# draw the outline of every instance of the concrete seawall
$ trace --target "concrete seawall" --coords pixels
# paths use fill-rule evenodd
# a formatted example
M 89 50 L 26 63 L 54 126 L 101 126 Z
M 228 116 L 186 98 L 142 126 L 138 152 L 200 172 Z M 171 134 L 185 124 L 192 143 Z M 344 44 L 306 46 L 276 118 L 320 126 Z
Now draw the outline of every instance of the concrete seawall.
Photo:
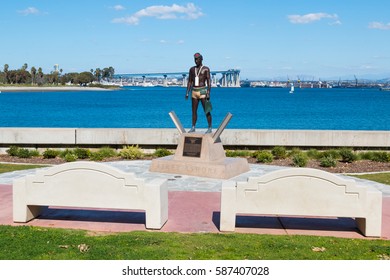
M 7 147 L 13 145 L 37 147 L 62 146 L 118 146 L 129 145 L 150 146 L 176 146 L 179 134 L 176 129 L 144 129 L 132 128 L 126 129 L 118 128 L 100 128 L 96 129 L 88 128 L 0 128 L 0 147 Z M 374 148 L 390 148 L 390 131 L 349 131 L 345 130 L 341 131 L 337 130 L 262 130 L 240 129 L 227 129 L 221 134 L 221 139 L 224 146 L 247 147 L 261 147 L 274 146 L 297 147 L 351 147 Z

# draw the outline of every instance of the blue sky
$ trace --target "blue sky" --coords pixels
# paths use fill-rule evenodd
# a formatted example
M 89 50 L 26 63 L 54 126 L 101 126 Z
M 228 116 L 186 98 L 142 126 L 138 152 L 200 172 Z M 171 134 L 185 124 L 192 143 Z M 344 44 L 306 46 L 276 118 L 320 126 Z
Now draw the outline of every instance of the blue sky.
M 381 0 L 247 0 L 237 1 L 195 0 L 191 1 L 135 0 L 17 0 L 3 1 L 0 13 L 0 32 L 1 36 L 0 69 L 7 63 L 11 69 L 20 68 L 25 62 L 29 66 L 42 67 L 45 72 L 50 72 L 57 63 L 64 72 L 81 71 L 111 66 L 115 68 L 116 73 L 165 72 L 187 71 L 193 64 L 193 53 L 200 51 L 204 57 L 204 64 L 214 70 L 241 69 L 241 79 L 272 79 L 289 77 L 294 80 L 298 75 L 301 79 L 354 78 L 352 77 L 390 78 L 390 2 Z

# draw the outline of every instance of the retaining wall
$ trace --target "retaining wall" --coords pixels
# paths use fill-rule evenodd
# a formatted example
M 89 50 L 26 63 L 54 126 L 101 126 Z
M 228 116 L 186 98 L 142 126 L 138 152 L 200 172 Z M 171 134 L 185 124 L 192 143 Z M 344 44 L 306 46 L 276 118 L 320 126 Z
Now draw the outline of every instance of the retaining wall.
M 132 128 L 128 129 L 106 128 L 93 129 L 91 128 L 0 128 L 0 146 L 5 147 L 13 145 L 19 145 L 36 147 L 55 146 L 118 146 L 129 145 L 152 146 L 177 146 L 179 133 L 176 129 L 138 129 Z M 224 146 L 250 147 L 269 146 L 304 147 L 347 147 L 390 148 L 390 131 L 344 131 L 336 130 L 262 130 L 240 129 L 227 129 L 221 134 L 221 139 Z

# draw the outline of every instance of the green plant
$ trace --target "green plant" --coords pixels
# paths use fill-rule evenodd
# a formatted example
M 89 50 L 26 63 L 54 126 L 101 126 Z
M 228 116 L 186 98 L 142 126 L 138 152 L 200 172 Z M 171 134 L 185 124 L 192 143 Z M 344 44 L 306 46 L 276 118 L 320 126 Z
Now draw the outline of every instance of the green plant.
M 374 156 L 374 152 L 373 151 L 369 151 L 367 152 L 362 152 L 359 154 L 361 159 L 364 160 L 373 160 Z
M 348 148 L 343 148 L 339 150 L 339 155 L 341 156 L 341 160 L 342 162 L 346 162 L 350 163 L 357 160 L 357 156 L 353 151 L 352 149 Z
M 265 163 L 271 163 L 273 160 L 273 156 L 271 152 L 267 151 L 257 151 L 255 155 L 256 158 L 258 162 Z
M 252 157 L 253 155 L 254 154 L 250 151 L 246 150 L 226 150 L 225 153 L 226 156 L 229 157 Z
M 77 160 L 77 156 L 75 154 L 71 153 L 67 153 L 64 158 L 66 160 L 64 161 L 71 162 L 75 161 Z
M 34 157 L 39 157 L 40 155 L 39 151 L 36 149 L 32 149 L 34 150 L 29 150 L 31 156 Z
M 298 148 L 294 148 L 288 153 L 288 157 L 292 157 L 291 158 L 295 155 L 297 154 L 301 154 L 303 152 Z
M 372 160 L 378 162 L 390 162 L 390 153 L 384 152 L 374 152 L 373 155 Z
M 164 148 L 159 148 L 155 150 L 154 155 L 157 157 L 163 157 L 167 156 L 172 155 L 172 152 Z
M 341 159 L 341 157 L 339 151 L 340 150 L 334 149 L 330 149 L 332 150 L 323 151 L 320 156 L 320 159 L 326 157 L 331 157 L 335 159 Z
M 321 155 L 321 154 L 318 150 L 314 149 L 309 149 L 311 150 L 308 150 L 306 154 L 307 154 L 307 156 L 311 159 L 320 159 Z
M 104 147 L 95 152 L 91 152 L 90 155 L 90 159 L 94 161 L 102 161 L 103 159 L 117 156 L 117 154 L 114 149 L 113 149 L 109 147 Z
M 55 158 L 60 155 L 60 151 L 59 150 L 47 149 L 43 152 L 43 158 L 47 159 L 54 158 Z
M 323 167 L 336 167 L 337 163 L 337 160 L 332 157 L 333 156 L 327 155 L 329 156 L 322 157 L 320 160 L 320 166 Z
M 136 159 L 140 159 L 143 157 L 143 153 L 142 152 L 139 148 L 138 145 L 136 146 L 125 146 L 120 152 L 120 156 L 125 159 L 130 159 L 132 160 Z
M 272 155 L 273 155 L 275 159 L 285 159 L 287 156 L 287 152 L 285 147 L 277 146 L 272 149 Z
M 301 152 L 298 152 L 294 153 L 292 157 L 293 165 L 299 167 L 304 167 L 306 166 L 308 161 L 308 157 L 307 154 L 300 151 Z
M 20 148 L 16 146 L 11 146 L 7 151 L 6 149 L 6 153 L 11 156 L 18 156 L 18 153 Z
M 21 158 L 27 158 L 36 157 L 40 155 L 38 150 L 32 150 L 25 148 L 20 148 L 15 146 L 11 146 L 7 151 L 6 149 L 7 154 L 11 156 L 15 156 Z
M 72 150 L 67 148 L 68 149 L 66 149 L 62 151 L 61 151 L 59 156 L 64 159 L 66 159 L 66 157 L 68 154 L 72 154 L 74 155 L 73 151 Z
M 18 150 L 17 157 L 22 158 L 31 158 L 33 154 L 30 152 L 31 151 L 25 148 L 21 148 Z
M 79 160 L 80 159 L 87 159 L 89 158 L 91 153 L 89 149 L 79 148 L 75 148 L 73 151 L 73 152 Z

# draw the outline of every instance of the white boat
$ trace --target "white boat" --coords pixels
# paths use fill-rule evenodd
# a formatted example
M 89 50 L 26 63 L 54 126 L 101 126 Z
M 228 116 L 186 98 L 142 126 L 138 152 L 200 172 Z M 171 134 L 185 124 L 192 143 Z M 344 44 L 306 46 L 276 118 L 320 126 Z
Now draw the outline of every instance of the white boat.
M 289 93 L 294 93 L 294 85 L 292 82 L 291 87 Z

